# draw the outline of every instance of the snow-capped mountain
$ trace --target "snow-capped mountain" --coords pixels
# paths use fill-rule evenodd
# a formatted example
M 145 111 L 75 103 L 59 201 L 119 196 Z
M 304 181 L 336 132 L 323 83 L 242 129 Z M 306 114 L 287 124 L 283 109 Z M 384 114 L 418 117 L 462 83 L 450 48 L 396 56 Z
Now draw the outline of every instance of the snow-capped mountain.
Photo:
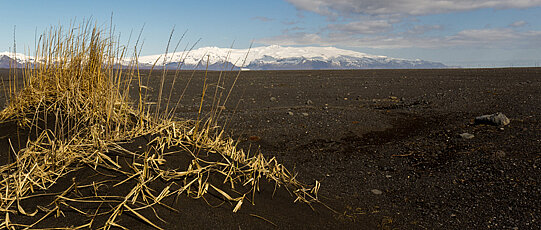
M 150 66 L 157 61 L 158 65 L 163 63 L 165 57 L 165 63 L 172 67 L 176 66 L 181 63 L 184 69 L 205 69 L 208 61 L 209 69 L 236 69 L 240 68 L 252 70 L 279 70 L 302 69 L 377 69 L 418 68 L 443 68 L 448 67 L 442 63 L 419 60 L 409 60 L 376 55 L 372 55 L 333 47 L 285 47 L 273 45 L 246 49 L 236 49 L 212 47 L 206 47 L 197 49 L 187 52 L 179 52 L 166 55 L 155 55 L 139 57 L 139 63 L 143 66 Z
M 238 49 L 211 47 L 205 47 L 196 49 L 189 51 L 157 55 L 142 56 L 138 57 L 139 66 L 142 68 L 151 68 L 155 63 L 157 67 L 165 65 L 169 68 L 175 69 L 179 67 L 186 70 L 195 69 L 224 70 L 235 70 L 239 69 L 262 70 L 339 69 L 392 69 L 403 68 L 407 69 L 416 68 L 446 68 L 447 66 L 441 63 L 419 60 L 412 60 L 393 58 L 385 56 L 373 55 L 332 47 L 286 47 L 273 45 L 271 46 L 265 46 L 248 49 Z M 22 55 L 16 57 L 18 63 L 23 63 L 24 58 L 30 58 Z M 0 60 L 0 68 L 5 68 L 4 58 Z M 7 53 L 0 53 L 0 58 L 4 56 L 11 57 L 13 56 Z M 130 60 L 123 60 L 124 64 L 128 64 Z M 6 57 L 5 61 L 9 61 Z
M 10 66 L 18 68 L 24 66 L 22 65 L 28 61 L 34 61 L 33 57 L 27 56 L 26 55 L 17 53 L 15 54 L 11 52 L 0 52 L 0 68 L 10 68 Z

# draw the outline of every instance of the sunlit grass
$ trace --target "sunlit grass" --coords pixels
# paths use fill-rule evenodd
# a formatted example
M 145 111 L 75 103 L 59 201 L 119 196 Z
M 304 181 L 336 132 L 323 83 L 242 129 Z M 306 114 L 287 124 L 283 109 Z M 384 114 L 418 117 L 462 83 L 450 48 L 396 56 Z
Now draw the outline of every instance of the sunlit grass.
M 270 181 L 291 191 L 297 199 L 308 204 L 317 201 L 318 182 L 314 187 L 308 188 L 296 180 L 294 176 L 274 158 L 268 160 L 260 153 L 249 154 L 237 147 L 237 142 L 226 136 L 217 123 L 218 118 L 227 101 L 232 88 L 226 89 L 220 85 L 221 79 L 213 90 L 205 80 L 197 120 L 177 119 L 174 115 L 180 100 L 171 100 L 171 93 L 164 93 L 165 68 L 160 83 L 158 103 L 146 101 L 148 91 L 137 65 L 137 44 L 131 57 L 127 46 L 121 46 L 110 29 L 108 33 L 91 23 L 83 23 L 75 27 L 63 28 L 52 28 L 41 36 L 37 44 L 34 62 L 26 64 L 22 74 L 23 84 L 15 84 L 18 77 L 14 70 L 10 77 L 9 86 L 5 87 L 9 94 L 9 102 L 6 108 L 0 112 L 0 122 L 14 122 L 28 133 L 22 135 L 26 139 L 20 149 L 13 146 L 8 150 L 14 157 L 14 161 L 0 167 L 0 210 L 2 218 L 1 228 L 35 227 L 43 219 L 61 215 L 67 209 L 91 218 L 88 223 L 81 224 L 78 228 L 120 227 L 118 220 L 122 213 L 128 212 L 150 225 L 159 229 L 159 223 L 151 222 L 141 211 L 147 209 L 152 209 L 159 220 L 159 214 L 153 209 L 158 205 L 169 207 L 162 202 L 165 198 L 183 195 L 196 199 L 203 198 L 210 191 L 214 191 L 232 204 L 232 211 L 237 212 L 246 200 L 254 201 L 261 180 Z M 36 191 L 46 191 L 61 178 L 82 167 L 90 167 L 96 169 L 108 169 L 124 175 L 115 186 L 135 182 L 133 187 L 121 196 L 113 197 L 97 194 L 96 187 L 105 182 L 96 181 L 89 186 L 75 183 L 61 194 L 49 194 L 56 199 L 47 207 L 37 207 L 27 211 L 20 205 L 21 201 L 33 197 Z M 165 156 L 180 149 L 191 155 L 192 159 L 188 168 L 167 168 Z M 126 149 L 121 145 L 141 137 L 150 138 L 146 150 Z M 69 202 L 91 202 L 104 204 L 102 210 L 88 211 L 76 209 Z M 10 215 L 36 216 L 36 222 L 30 226 L 11 221 Z M 132 157 L 128 167 L 123 167 L 111 156 L 110 152 L 121 152 Z M 90 197 L 71 198 L 68 194 L 76 189 L 93 188 L 96 193 Z M 150 189 L 149 184 L 157 180 L 163 180 L 168 184 L 161 190 Z M 94 217 L 107 214 L 108 218 L 104 226 L 95 226 Z M 135 99 L 129 98 L 129 90 L 135 84 L 138 95 Z M 204 114 L 201 109 L 204 103 L 211 103 L 212 111 Z M 204 101 L 206 92 L 213 94 L 212 101 Z M 210 182 L 213 177 L 224 178 L 222 183 Z M 214 155 L 219 157 L 203 157 L 199 152 L 206 152 L 205 156 Z M 162 101 L 162 97 L 168 97 L 167 101 Z M 120 68 L 121 63 L 128 67 Z

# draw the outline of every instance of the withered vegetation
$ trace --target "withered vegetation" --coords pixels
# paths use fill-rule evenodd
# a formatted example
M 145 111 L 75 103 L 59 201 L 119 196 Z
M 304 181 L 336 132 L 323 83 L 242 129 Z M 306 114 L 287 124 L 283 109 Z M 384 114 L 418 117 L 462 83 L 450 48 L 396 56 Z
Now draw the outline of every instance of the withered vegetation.
M 226 136 L 218 124 L 217 118 L 226 102 L 229 90 L 216 84 L 212 90 L 207 83 L 204 89 L 201 105 L 206 91 L 214 93 L 213 111 L 194 120 L 181 119 L 174 116 L 177 103 L 163 92 L 163 73 L 158 102 L 146 101 L 148 88 L 145 84 L 137 66 L 137 43 L 132 55 L 128 58 L 128 48 L 119 44 L 118 39 L 111 31 L 107 32 L 91 23 L 83 23 L 65 30 L 61 27 L 51 29 L 42 35 L 37 43 L 34 61 L 26 64 L 22 71 L 22 82 L 17 82 L 18 77 L 13 73 L 8 81 L 4 82 L 4 90 L 9 93 L 9 104 L 0 113 L 0 121 L 13 123 L 29 133 L 23 133 L 24 140 L 21 148 L 16 148 L 10 139 L 11 147 L 1 151 L 9 151 L 13 159 L 8 164 L 0 166 L 0 196 L 1 228 L 36 228 L 44 219 L 62 215 L 67 209 L 89 217 L 89 222 L 76 226 L 54 226 L 69 228 L 125 228 L 117 222 L 125 211 L 159 230 L 161 225 L 142 213 L 154 213 L 154 219 L 161 219 L 154 207 L 161 206 L 171 209 L 162 200 L 183 195 L 194 199 L 203 198 L 211 191 L 222 196 L 224 200 L 232 204 L 232 212 L 237 212 L 245 201 L 257 203 L 256 195 L 261 181 L 274 183 L 278 189 L 287 189 L 299 201 L 307 203 L 317 202 L 318 181 L 310 188 L 296 180 L 294 175 L 273 158 L 268 160 L 259 152 L 250 154 L 236 147 L 236 141 Z M 113 186 L 129 185 L 122 195 L 103 195 L 98 188 L 108 181 L 94 181 L 89 184 L 81 184 L 74 181 L 72 186 L 60 193 L 46 193 L 62 177 L 85 166 L 97 170 L 104 169 L 121 175 Z M 50 205 L 24 209 L 20 202 L 38 196 L 54 196 Z M 166 157 L 181 151 L 190 156 L 187 166 L 168 164 Z M 34 216 L 36 221 L 31 224 L 23 224 L 12 221 L 14 215 Z M 144 148 L 126 148 L 125 144 L 141 138 L 148 140 Z M 76 203 L 97 203 L 99 208 L 92 210 L 78 209 Z M 165 186 L 160 191 L 149 186 L 157 180 L 165 182 Z M 75 191 L 80 191 L 85 189 L 92 190 L 91 195 L 69 195 Z M 106 220 L 100 227 L 93 218 L 106 215 Z M 139 98 L 129 98 L 129 89 L 134 86 Z M 132 160 L 123 163 L 113 156 L 120 156 Z

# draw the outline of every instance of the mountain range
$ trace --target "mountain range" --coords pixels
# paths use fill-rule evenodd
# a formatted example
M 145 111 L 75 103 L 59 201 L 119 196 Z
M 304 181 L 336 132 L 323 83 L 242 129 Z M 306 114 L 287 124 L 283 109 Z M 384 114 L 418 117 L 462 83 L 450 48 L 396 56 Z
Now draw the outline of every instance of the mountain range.
M 177 52 L 166 54 L 142 56 L 138 57 L 138 60 L 140 68 L 152 68 L 155 62 L 157 67 L 165 65 L 169 68 L 173 69 L 179 67 L 186 70 L 195 69 L 224 70 L 309 70 L 332 69 L 415 69 L 438 68 L 447 68 L 449 67 L 441 63 L 422 60 L 412 60 L 388 57 L 386 56 L 374 55 L 332 47 L 287 47 L 273 45 L 244 49 L 238 49 L 211 47 L 205 47 L 183 52 Z M 0 54 L 0 68 L 8 68 L 11 61 L 16 60 L 17 66 L 22 66 L 26 60 L 32 60 L 32 59 L 18 53 L 15 60 L 12 54 L 5 52 Z M 131 60 L 124 60 L 122 64 L 127 65 Z

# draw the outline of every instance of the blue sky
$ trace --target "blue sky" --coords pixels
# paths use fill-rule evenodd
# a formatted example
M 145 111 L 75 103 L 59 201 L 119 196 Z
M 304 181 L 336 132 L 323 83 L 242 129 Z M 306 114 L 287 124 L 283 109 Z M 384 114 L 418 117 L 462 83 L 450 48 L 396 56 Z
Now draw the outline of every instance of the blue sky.
M 431 60 L 464 67 L 541 66 L 541 0 L 277 0 L 225 1 L 221 0 L 177 1 L 102 0 L 94 1 L 2 1 L 0 28 L 0 51 L 6 51 L 13 47 L 13 32 L 15 26 L 15 38 L 18 52 L 32 52 L 36 34 L 40 34 L 51 26 L 69 25 L 70 21 L 91 18 L 107 28 L 113 12 L 113 22 L 122 39 L 127 40 L 131 32 L 135 36 L 144 25 L 142 36 L 144 40 L 143 55 L 163 53 L 171 30 L 175 28 L 174 38 L 179 38 L 183 32 L 188 31 L 183 44 L 192 44 L 201 38 L 197 47 L 209 46 L 247 48 L 253 40 L 255 46 L 279 44 L 286 46 L 333 46 L 367 53 L 402 58 Z

